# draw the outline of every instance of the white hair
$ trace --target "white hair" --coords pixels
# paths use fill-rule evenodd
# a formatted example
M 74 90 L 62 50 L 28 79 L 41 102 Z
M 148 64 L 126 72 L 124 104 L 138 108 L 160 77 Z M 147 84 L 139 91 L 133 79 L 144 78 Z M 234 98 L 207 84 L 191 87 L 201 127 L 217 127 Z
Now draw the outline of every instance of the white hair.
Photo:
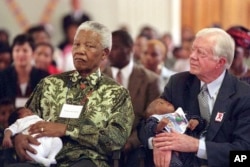
M 78 35 L 79 31 L 84 30 L 90 30 L 94 32 L 95 32 L 101 36 L 101 44 L 103 48 L 109 48 L 107 49 L 111 50 L 112 42 L 112 36 L 111 32 L 107 27 L 102 24 L 99 23 L 95 21 L 86 21 L 84 22 L 78 27 L 74 38 Z
M 213 53 L 217 56 L 220 57 L 224 57 L 228 60 L 227 61 L 225 65 L 225 68 L 229 69 L 233 61 L 234 56 L 235 44 L 234 40 L 233 39 L 227 32 L 222 29 L 218 28 L 205 28 L 201 30 L 196 34 L 196 38 L 199 37 L 203 37 L 208 36 L 210 41 L 211 40 L 215 42 L 215 44 L 213 49 Z

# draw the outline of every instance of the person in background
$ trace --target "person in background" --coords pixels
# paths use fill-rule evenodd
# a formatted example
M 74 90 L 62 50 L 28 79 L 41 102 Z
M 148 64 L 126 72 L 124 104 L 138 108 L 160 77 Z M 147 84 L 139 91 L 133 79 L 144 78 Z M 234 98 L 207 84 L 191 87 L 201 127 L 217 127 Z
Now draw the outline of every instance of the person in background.
M 248 53 L 249 55 L 250 45 L 250 30 L 242 26 L 231 26 L 227 31 L 232 37 L 234 40 L 236 45 L 234 59 L 232 63 L 232 65 L 230 69 L 230 72 L 241 80 L 247 82 L 249 85 L 250 83 L 250 69 L 247 65 L 244 58 L 245 58 Z
M 84 22 L 86 21 L 90 21 L 91 19 L 89 15 L 82 9 L 83 5 L 80 3 L 83 1 L 79 0 L 69 0 L 71 9 L 70 13 L 69 13 L 64 16 L 63 15 L 62 22 L 62 26 L 64 33 L 66 33 L 67 27 L 72 23 L 77 23 L 75 24 L 79 25 Z
M 132 132 L 127 140 L 125 145 L 123 149 L 123 154 L 122 159 L 124 159 L 123 167 L 135 167 L 139 166 L 138 154 L 140 149 L 141 143 L 138 138 L 137 127 L 139 123 L 145 115 L 145 110 L 148 104 L 154 99 L 160 95 L 158 84 L 158 76 L 149 70 L 138 64 L 134 63 L 133 58 L 133 41 L 131 35 L 126 31 L 121 30 L 117 30 L 112 32 L 112 39 L 113 43 L 111 52 L 109 56 L 109 60 L 110 66 L 104 69 L 104 73 L 113 78 L 125 88 L 128 89 L 130 94 L 135 116 L 135 119 L 133 123 L 133 127 Z
M 187 159 L 183 162 L 185 166 L 200 166 L 204 165 L 209 166 L 229 166 L 230 151 L 245 151 L 250 149 L 250 93 L 250 86 L 239 80 L 228 71 L 233 61 L 235 45 L 233 40 L 230 35 L 220 28 L 206 28 L 201 30 L 196 34 L 195 39 L 192 45 L 192 49 L 190 57 L 190 72 L 184 72 L 173 75 L 166 86 L 161 98 L 165 99 L 172 103 L 175 107 L 182 107 L 185 112 L 189 115 L 200 115 L 208 121 L 208 125 L 202 134 L 199 139 L 183 134 L 178 133 L 174 131 L 171 133 L 161 133 L 156 135 L 149 143 L 150 147 L 154 149 L 154 161 L 156 166 L 163 167 L 165 156 L 164 151 L 173 150 L 183 152 L 179 154 L 193 154 L 192 158 Z M 200 94 L 207 97 L 204 101 L 206 107 L 199 106 Z M 204 112 L 206 108 L 208 113 Z
M 70 13 L 68 13 L 62 17 L 62 28 L 64 37 L 63 41 L 60 42 L 59 47 L 63 52 L 69 45 L 71 46 L 73 42 L 74 34 L 75 36 L 75 31 L 80 24 L 86 21 L 92 20 L 91 19 L 90 17 L 82 8 L 81 0 L 69 0 L 70 5 L 71 9 Z M 65 53 L 64 54 L 65 56 Z
M 4 98 L 0 100 L 0 125 L 1 129 L 4 129 L 8 127 L 8 119 L 10 114 L 15 110 L 15 106 L 13 102 L 14 101 L 10 101 L 12 100 L 8 98 Z
M 128 91 L 109 77 L 102 74 L 100 70 L 100 65 L 103 60 L 106 59 L 110 52 L 112 44 L 111 33 L 107 27 L 95 21 L 87 21 L 80 25 L 76 32 L 74 40 L 72 54 L 74 63 L 76 70 L 50 76 L 45 78 L 39 83 L 26 104 L 26 107 L 30 109 L 44 120 L 50 120 L 49 122 L 45 121 L 33 124 L 30 128 L 30 135 L 25 135 L 21 134 L 15 135 L 14 144 L 17 154 L 22 161 L 33 160 L 25 153 L 28 151 L 35 153 L 33 148 L 29 147 L 29 144 L 33 144 L 38 145 L 37 139 L 30 136 L 37 133 L 37 137 L 61 137 L 63 141 L 63 147 L 56 158 L 59 167 L 110 167 L 109 158 L 112 152 L 121 149 L 125 143 L 131 132 L 134 116 L 133 109 L 130 96 Z M 14 167 L 25 167 L 38 166 L 28 162 L 23 163 L 14 164 L 8 165 Z
M 141 64 L 141 57 L 145 55 L 144 54 L 147 48 L 147 41 L 148 41 L 147 37 L 142 35 L 138 35 L 135 40 L 133 50 L 134 50 L 133 59 L 135 63 L 140 64 Z
M 180 72 L 189 71 L 190 69 L 190 65 L 189 60 L 190 62 L 189 54 L 190 56 L 190 50 L 182 46 L 178 47 L 175 47 L 173 51 L 173 55 L 175 59 L 175 61 L 172 69 L 174 70 L 172 71 Z
M 173 40 L 171 33 L 167 32 L 168 33 L 164 33 L 161 37 L 160 39 L 163 43 L 167 49 L 166 58 L 165 63 L 164 61 L 164 65 L 169 69 L 172 69 L 173 67 L 173 63 L 174 65 L 175 60 L 173 56 L 173 50 L 175 46 Z
M 37 43 L 34 50 L 34 58 L 35 66 L 37 69 L 41 69 L 48 72 L 50 74 L 57 74 L 61 72 L 59 71 L 53 63 L 53 53 L 54 49 L 52 45 L 49 43 Z
M 141 27 L 139 34 L 140 35 L 147 37 L 148 40 L 153 39 L 158 39 L 158 34 L 157 30 L 153 27 L 149 25 L 145 25 Z
M 165 46 L 161 41 L 154 39 L 151 40 L 149 40 L 147 44 L 147 48 L 145 52 L 143 57 L 141 57 L 141 62 L 144 67 L 159 75 L 159 87 L 161 92 L 163 92 L 164 88 L 168 81 L 171 76 L 172 75 L 176 73 L 164 66 L 164 64 L 166 57 L 167 50 Z
M 0 42 L 8 43 L 9 45 L 9 32 L 5 29 L 0 29 Z
M 11 99 L 7 98 L 2 98 L 4 99 L 0 99 L 0 143 L 2 143 L 4 135 L 4 131 L 6 127 L 7 128 L 9 124 L 8 125 L 8 120 L 11 113 L 14 112 L 15 108 L 15 104 L 14 103 Z M 1 146 L 3 145 L 0 145 L 0 166 L 4 166 L 4 164 L 11 162 L 15 162 L 16 160 L 15 153 L 13 149 L 6 149 Z
M 25 103 L 35 87 L 40 80 L 45 77 L 49 75 L 47 72 L 36 68 L 32 65 L 33 53 L 35 45 L 33 39 L 29 35 L 25 34 L 19 34 L 14 38 L 12 46 L 13 65 L 1 72 L 0 73 L 0 99 L 8 97 L 15 102 L 16 107 L 22 107 Z
M 10 66 L 11 66 L 13 60 L 12 59 L 11 53 L 11 49 L 8 43 L 4 42 L 0 42 L 0 71 L 2 71 Z
M 74 38 L 76 31 L 78 27 L 78 24 L 74 22 L 72 22 L 68 24 L 66 28 L 66 34 L 65 32 L 66 38 L 66 39 L 59 44 L 59 48 L 62 50 L 63 54 L 62 62 L 61 64 L 62 68 L 61 68 L 63 72 L 67 71 L 74 70 L 74 64 L 72 58 L 72 50 Z
M 45 25 L 34 25 L 36 26 L 31 26 L 27 31 L 27 32 L 33 39 L 36 45 L 40 43 L 48 43 L 48 44 L 53 46 L 53 63 L 57 68 L 61 70 L 65 68 L 64 67 L 63 60 L 64 60 L 63 53 L 61 49 L 52 45 L 51 36 Z

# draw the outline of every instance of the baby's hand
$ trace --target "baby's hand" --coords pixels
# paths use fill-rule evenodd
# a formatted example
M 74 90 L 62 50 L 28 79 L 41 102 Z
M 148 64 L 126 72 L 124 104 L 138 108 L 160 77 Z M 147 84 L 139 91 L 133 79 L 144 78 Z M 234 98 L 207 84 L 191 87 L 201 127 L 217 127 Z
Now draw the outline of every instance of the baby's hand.
M 2 145 L 4 148 L 9 148 L 13 147 L 12 141 L 11 138 L 4 137 Z
M 165 118 L 161 119 L 161 120 L 158 124 L 156 130 L 157 133 L 162 131 L 163 130 L 166 125 L 167 127 L 168 122 L 169 124 L 169 119 L 168 118 Z
M 190 119 L 188 126 L 188 128 L 192 130 L 192 131 L 196 128 L 199 123 L 197 119 Z

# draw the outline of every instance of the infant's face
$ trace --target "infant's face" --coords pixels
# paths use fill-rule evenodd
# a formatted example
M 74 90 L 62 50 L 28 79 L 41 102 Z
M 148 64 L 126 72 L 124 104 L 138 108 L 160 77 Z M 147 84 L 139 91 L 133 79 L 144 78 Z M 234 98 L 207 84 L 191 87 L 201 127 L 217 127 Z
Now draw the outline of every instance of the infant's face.
M 33 114 L 32 111 L 26 108 L 24 108 L 18 111 L 19 115 L 19 118 L 23 118 L 27 116 L 29 116 Z
M 158 115 L 159 114 L 171 113 L 175 111 L 174 108 L 174 106 L 170 103 L 169 102 L 162 99 L 157 99 L 155 103 L 156 103 L 155 105 L 155 109 Z

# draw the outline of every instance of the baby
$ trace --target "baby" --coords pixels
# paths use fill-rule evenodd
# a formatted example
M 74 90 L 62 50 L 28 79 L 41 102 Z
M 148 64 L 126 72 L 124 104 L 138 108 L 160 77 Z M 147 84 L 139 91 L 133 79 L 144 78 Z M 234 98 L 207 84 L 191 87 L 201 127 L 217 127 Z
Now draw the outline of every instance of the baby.
M 161 117 L 163 118 L 159 120 L 159 117 L 156 116 L 161 115 L 163 115 L 162 116 L 166 114 L 173 113 L 175 112 L 175 109 L 173 105 L 167 101 L 161 98 L 158 98 L 151 102 L 147 108 L 146 113 L 147 122 L 148 124 L 152 124 L 153 126 L 152 132 L 153 136 L 158 133 L 163 131 L 166 126 L 170 123 L 170 120 L 166 117 Z M 187 128 L 188 128 L 193 131 L 193 130 L 197 129 L 196 128 L 199 124 L 199 122 L 203 122 L 201 118 L 197 116 L 194 116 L 189 119 L 189 120 Z
M 157 98 L 148 105 L 146 112 L 146 120 L 145 129 L 147 129 L 146 133 L 147 139 L 154 136 L 158 133 L 163 132 L 161 131 L 166 131 L 166 127 L 170 125 L 171 123 L 171 127 L 175 130 L 176 130 L 174 125 L 173 127 L 171 122 L 170 118 L 176 115 L 170 113 L 176 113 L 177 116 L 179 108 L 175 111 L 175 109 L 173 105 L 167 101 L 161 98 Z M 201 117 L 197 116 L 187 116 L 186 114 L 187 119 L 189 120 L 184 128 L 181 133 L 182 133 L 186 132 L 186 128 L 192 131 L 197 131 L 194 133 L 200 133 L 205 127 L 205 122 Z M 180 158 L 179 157 L 177 152 L 172 152 L 170 163 L 169 165 L 172 166 L 181 167 L 183 164 Z M 185 123 L 186 118 L 180 117 L 176 116 L 178 117 L 175 117 L 175 120 L 178 124 L 178 121 L 183 121 L 183 119 Z M 169 118 L 167 118 L 166 115 L 169 114 Z
M 5 129 L 3 143 L 2 142 L 3 147 L 8 148 L 13 147 L 13 142 L 12 144 L 11 136 L 13 136 L 18 133 L 29 134 L 28 130 L 30 125 L 31 125 L 39 121 L 45 121 L 35 114 L 29 109 L 24 107 L 19 107 L 21 108 L 18 108 L 10 115 L 9 120 L 9 127 Z M 40 163 L 47 167 L 51 165 L 52 164 L 56 164 L 55 156 L 57 155 L 57 154 L 61 149 L 63 145 L 61 139 L 58 137 L 40 137 L 42 138 L 38 138 L 38 140 L 41 144 L 37 146 L 38 145 L 32 145 L 32 146 L 35 150 L 36 148 L 37 154 L 34 154 L 27 151 L 27 154 L 34 160 L 38 163 Z

